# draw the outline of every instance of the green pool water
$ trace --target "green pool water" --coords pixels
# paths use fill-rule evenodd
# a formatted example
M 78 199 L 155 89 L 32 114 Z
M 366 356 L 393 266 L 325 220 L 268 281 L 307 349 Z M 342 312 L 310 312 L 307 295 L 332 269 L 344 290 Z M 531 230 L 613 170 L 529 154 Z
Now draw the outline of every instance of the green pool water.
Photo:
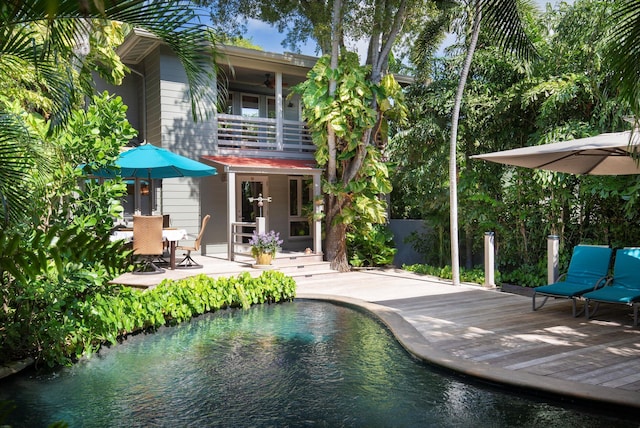
M 374 319 L 355 310 L 322 302 L 298 301 L 290 303 L 260 306 L 247 310 L 227 310 L 207 315 L 175 327 L 164 328 L 153 334 L 139 334 L 74 366 L 43 375 L 26 372 L 0 381 L 0 400 L 14 400 L 16 408 L 5 422 L 15 427 L 42 427 L 62 419 L 72 427 L 334 427 L 621 427 L 638 426 L 637 422 L 596 413 L 581 407 L 564 407 L 463 381 L 431 368 L 413 358 L 401 348 L 390 333 Z

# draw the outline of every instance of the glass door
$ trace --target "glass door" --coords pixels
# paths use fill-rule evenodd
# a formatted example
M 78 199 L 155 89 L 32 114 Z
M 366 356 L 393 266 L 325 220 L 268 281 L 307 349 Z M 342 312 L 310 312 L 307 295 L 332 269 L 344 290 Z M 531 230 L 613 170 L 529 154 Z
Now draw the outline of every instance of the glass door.
M 268 178 L 263 176 L 246 176 L 238 175 L 236 183 L 236 222 L 256 222 L 256 218 L 260 216 L 265 217 L 265 221 L 268 226 L 268 209 L 269 205 L 266 201 L 261 205 L 257 199 L 261 195 L 266 198 L 268 195 Z M 243 227 L 242 234 L 251 234 L 255 228 L 252 227 Z M 248 242 L 249 238 L 245 237 L 242 242 Z M 253 201 L 249 200 L 253 197 Z

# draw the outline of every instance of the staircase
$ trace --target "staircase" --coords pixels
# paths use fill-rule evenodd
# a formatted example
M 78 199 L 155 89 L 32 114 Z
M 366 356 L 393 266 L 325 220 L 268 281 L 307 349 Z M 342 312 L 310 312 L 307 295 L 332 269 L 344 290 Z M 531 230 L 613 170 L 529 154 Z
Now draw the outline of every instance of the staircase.
M 323 260 L 323 256 L 316 254 L 308 254 L 292 252 L 287 252 L 283 253 L 278 253 L 276 258 L 272 261 L 272 268 L 278 270 L 291 277 L 309 277 L 335 273 L 338 272 L 331 269 L 329 262 Z

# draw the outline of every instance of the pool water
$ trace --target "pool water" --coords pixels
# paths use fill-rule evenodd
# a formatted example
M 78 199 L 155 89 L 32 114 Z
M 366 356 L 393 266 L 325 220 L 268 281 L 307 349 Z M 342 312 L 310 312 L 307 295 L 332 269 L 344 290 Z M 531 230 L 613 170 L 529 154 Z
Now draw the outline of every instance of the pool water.
M 15 427 L 41 427 L 61 420 L 73 427 L 136 427 L 280 426 L 445 427 L 618 427 L 637 426 L 637 422 L 586 413 L 584 409 L 559 407 L 467 383 L 432 370 L 406 353 L 387 330 L 371 317 L 352 309 L 323 302 L 297 301 L 291 303 L 257 306 L 249 310 L 227 310 L 203 316 L 175 327 L 165 328 L 154 334 L 139 334 L 74 366 L 44 375 L 26 372 L 0 381 L 0 400 L 15 400 L 16 408 L 5 422 Z

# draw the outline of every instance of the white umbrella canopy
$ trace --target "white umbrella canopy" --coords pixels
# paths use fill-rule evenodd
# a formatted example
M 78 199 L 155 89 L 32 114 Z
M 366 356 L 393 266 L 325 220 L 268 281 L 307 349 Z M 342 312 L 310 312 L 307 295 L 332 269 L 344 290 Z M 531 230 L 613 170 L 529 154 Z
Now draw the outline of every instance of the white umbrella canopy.
M 471 156 L 471 158 L 487 160 L 493 162 L 530 168 L 577 174 L 604 175 L 621 175 L 640 174 L 640 167 L 637 160 L 640 155 L 640 136 L 638 130 L 603 134 L 596 136 L 543 145 L 526 147 L 503 151 Z

